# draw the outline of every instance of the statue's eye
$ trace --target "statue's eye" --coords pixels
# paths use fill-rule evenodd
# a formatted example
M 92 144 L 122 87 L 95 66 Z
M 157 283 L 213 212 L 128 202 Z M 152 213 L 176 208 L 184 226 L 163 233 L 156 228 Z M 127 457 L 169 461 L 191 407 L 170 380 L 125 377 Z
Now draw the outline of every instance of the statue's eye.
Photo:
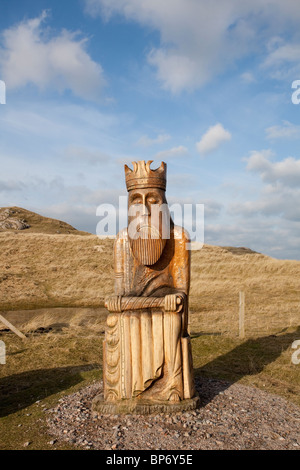
M 156 199 L 154 197 L 150 197 L 147 199 L 148 203 L 153 204 L 157 203 Z
M 142 198 L 141 198 L 137 196 L 138 197 L 136 197 L 132 200 L 132 204 L 141 204 L 143 203 Z

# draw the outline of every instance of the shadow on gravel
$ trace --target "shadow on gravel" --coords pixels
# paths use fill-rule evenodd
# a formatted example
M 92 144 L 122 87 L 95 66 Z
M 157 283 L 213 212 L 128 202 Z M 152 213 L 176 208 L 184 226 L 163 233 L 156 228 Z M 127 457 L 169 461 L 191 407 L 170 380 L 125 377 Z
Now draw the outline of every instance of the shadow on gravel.
M 204 406 L 212 400 L 216 395 L 225 390 L 231 385 L 245 376 L 259 374 L 269 364 L 273 362 L 286 350 L 291 347 L 293 342 L 300 339 L 300 326 L 295 332 L 283 334 L 284 330 L 277 335 L 271 335 L 253 339 L 249 339 L 226 354 L 220 356 L 194 371 L 195 375 L 196 388 L 201 398 L 202 406 Z
M 0 417 L 6 416 L 29 406 L 38 400 L 41 400 L 53 394 L 57 393 L 77 384 L 84 380 L 81 375 L 82 372 L 101 368 L 99 364 L 89 364 L 85 365 L 50 369 L 45 369 L 29 371 L 5 377 L 0 379 Z

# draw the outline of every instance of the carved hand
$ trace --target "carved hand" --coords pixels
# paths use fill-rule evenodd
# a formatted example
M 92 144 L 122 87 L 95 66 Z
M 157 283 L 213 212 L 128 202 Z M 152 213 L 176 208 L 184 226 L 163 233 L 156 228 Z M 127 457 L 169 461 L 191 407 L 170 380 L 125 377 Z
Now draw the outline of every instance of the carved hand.
M 122 310 L 121 305 L 122 296 L 111 296 L 106 299 L 104 304 L 105 306 L 109 311 L 109 312 L 116 313 L 121 313 Z
M 181 297 L 176 294 L 169 294 L 165 296 L 164 301 L 164 308 L 166 312 L 176 312 L 178 307 L 181 303 L 182 301 Z

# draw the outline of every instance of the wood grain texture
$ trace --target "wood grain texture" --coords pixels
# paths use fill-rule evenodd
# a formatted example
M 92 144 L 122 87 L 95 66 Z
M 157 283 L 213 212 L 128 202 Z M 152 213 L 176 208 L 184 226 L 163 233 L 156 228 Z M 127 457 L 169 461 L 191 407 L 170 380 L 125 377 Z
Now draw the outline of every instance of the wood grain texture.
M 174 404 L 193 400 L 187 406 L 195 406 L 195 393 L 190 338 L 187 331 L 188 321 L 188 300 L 190 284 L 190 251 L 186 248 L 190 240 L 187 232 L 170 221 L 170 237 L 162 243 L 146 239 L 133 244 L 126 229 L 122 230 L 115 239 L 114 250 L 115 294 L 107 299 L 105 304 L 110 313 L 107 320 L 106 338 L 104 344 L 104 400 L 108 407 L 116 403 L 133 400 L 132 408 L 137 409 L 136 403 L 139 399 L 147 407 L 150 402 L 155 410 L 155 404 Z M 138 198 L 146 203 L 149 197 L 166 203 L 164 191 L 151 180 L 151 192 L 143 178 L 136 194 L 133 186 L 130 190 L 129 205 Z M 144 233 L 153 233 L 149 224 Z M 139 164 L 134 168 L 139 171 Z

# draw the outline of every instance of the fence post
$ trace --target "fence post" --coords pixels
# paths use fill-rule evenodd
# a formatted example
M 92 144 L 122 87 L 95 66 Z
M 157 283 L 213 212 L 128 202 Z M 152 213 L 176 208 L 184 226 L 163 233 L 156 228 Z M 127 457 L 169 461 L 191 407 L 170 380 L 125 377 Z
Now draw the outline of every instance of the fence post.
M 28 338 L 13 325 L 1 315 L 0 316 L 0 321 L 12 331 L 18 336 L 21 338 L 26 340 Z
M 239 335 L 240 339 L 244 339 L 245 337 L 245 295 L 243 291 L 240 291 L 239 294 Z

